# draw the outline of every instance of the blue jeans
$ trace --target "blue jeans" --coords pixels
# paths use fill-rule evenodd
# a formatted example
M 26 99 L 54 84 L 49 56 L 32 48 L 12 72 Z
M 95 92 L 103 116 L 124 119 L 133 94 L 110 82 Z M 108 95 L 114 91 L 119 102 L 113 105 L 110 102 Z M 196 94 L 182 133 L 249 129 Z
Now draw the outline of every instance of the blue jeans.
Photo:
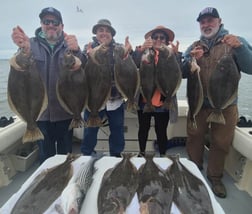
M 125 143 L 124 134 L 124 104 L 123 104 L 117 109 L 112 111 L 108 111 L 105 109 L 99 112 L 99 115 L 102 119 L 106 113 L 107 116 L 109 125 L 110 132 L 109 141 L 109 151 L 111 156 L 115 156 L 120 157 L 120 153 L 124 150 Z M 99 127 L 86 127 L 88 128 L 84 128 L 83 140 L 81 146 L 81 152 L 85 155 L 91 155 L 94 151 L 94 149 L 97 143 L 97 136 L 99 129 Z M 90 113 L 88 110 L 85 110 L 84 115 L 84 119 L 86 122 L 88 118 Z
M 56 154 L 64 154 L 71 153 L 72 151 L 72 144 L 73 130 L 68 130 L 71 120 L 70 118 L 69 120 L 57 121 L 58 122 L 42 121 L 38 121 L 37 124 L 44 136 L 44 140 L 41 140 L 37 141 L 37 143 L 39 147 L 39 157 L 40 163 L 42 163 L 48 158 L 55 155 Z

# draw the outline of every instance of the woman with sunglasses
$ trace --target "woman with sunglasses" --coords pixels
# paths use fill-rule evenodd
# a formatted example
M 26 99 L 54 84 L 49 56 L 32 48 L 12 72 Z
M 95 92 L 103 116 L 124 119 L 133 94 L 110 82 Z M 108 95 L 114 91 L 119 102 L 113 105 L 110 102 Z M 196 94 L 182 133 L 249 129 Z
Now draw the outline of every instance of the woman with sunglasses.
M 46 88 L 48 99 L 48 106 L 38 119 L 37 124 L 44 136 L 44 140 L 38 140 L 40 163 L 57 153 L 60 154 L 66 154 L 72 151 L 72 139 L 73 131 L 68 129 L 73 116 L 66 112 L 61 106 L 57 98 L 56 91 L 56 83 L 58 79 L 60 70 L 59 66 L 64 54 L 65 50 L 68 49 L 72 51 L 74 55 L 80 59 L 84 64 L 86 60 L 79 47 L 76 36 L 72 35 L 67 35 L 63 30 L 64 26 L 61 14 L 57 9 L 51 7 L 43 8 L 39 16 L 41 26 L 37 29 L 33 38 L 29 38 L 22 29 L 20 26 L 13 28 L 12 37 L 13 41 L 19 48 L 19 54 L 25 59 L 31 57 L 35 60 L 38 70 Z M 80 64 L 74 65 L 72 69 L 76 70 L 80 68 Z M 14 69 L 22 69 L 22 65 Z M 13 56 L 15 62 L 15 55 L 14 57 Z
M 167 134 L 167 128 L 170 117 L 172 118 L 171 122 L 176 121 L 177 116 L 177 112 L 170 112 L 166 109 L 162 107 L 163 102 L 165 98 L 158 89 L 156 89 L 152 98 L 152 105 L 154 108 L 152 112 L 145 112 L 144 108 L 146 104 L 146 101 L 140 93 L 138 104 L 139 104 L 138 117 L 139 127 L 138 134 L 138 138 L 140 151 L 139 156 L 144 156 L 145 154 L 147 140 L 151 122 L 152 115 L 154 117 L 155 125 L 155 131 L 157 139 L 157 143 L 159 151 L 161 157 L 165 155 L 168 141 Z M 133 54 L 133 58 L 138 68 L 140 68 L 143 53 L 148 49 L 153 50 L 155 55 L 154 58 L 156 64 L 158 59 L 158 49 L 163 45 L 170 45 L 177 57 L 179 62 L 181 61 L 181 55 L 178 51 L 178 47 L 179 45 L 178 40 L 175 46 L 172 42 L 174 39 L 174 32 L 171 30 L 163 26 L 158 26 L 144 35 L 145 40 L 142 46 L 138 46 Z M 177 107 L 176 95 L 173 100 Z

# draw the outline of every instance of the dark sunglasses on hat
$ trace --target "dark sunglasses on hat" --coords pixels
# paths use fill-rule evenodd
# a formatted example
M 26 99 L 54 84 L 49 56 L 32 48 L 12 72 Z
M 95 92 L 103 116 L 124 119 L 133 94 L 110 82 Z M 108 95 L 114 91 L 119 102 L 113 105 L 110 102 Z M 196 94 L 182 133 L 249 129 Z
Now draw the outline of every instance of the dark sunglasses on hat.
M 43 22 L 42 23 L 45 25 L 50 25 L 50 23 L 54 26 L 59 26 L 61 22 L 59 20 L 55 20 L 45 19 L 41 21 Z
M 156 35 L 152 37 L 153 40 L 157 40 L 160 39 L 161 41 L 166 39 L 165 36 L 160 36 Z

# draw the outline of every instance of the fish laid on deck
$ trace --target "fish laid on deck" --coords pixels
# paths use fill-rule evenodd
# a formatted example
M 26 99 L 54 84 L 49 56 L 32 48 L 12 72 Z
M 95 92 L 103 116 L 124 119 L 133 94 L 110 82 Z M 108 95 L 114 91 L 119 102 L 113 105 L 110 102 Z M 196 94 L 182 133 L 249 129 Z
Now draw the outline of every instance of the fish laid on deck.
M 111 70 L 109 56 L 109 48 L 102 44 L 96 47 L 89 52 L 88 60 L 85 66 L 85 72 L 87 80 L 88 92 L 87 108 L 90 112 L 89 118 L 87 122 L 87 126 L 91 127 L 102 126 L 102 121 L 99 115 L 99 111 L 105 104 L 108 99 L 110 95 L 112 80 L 111 74 Z
M 40 214 L 46 211 L 49 207 L 60 195 L 64 189 L 67 185 L 72 176 L 73 171 L 71 163 L 79 157 L 80 155 L 69 154 L 64 162 L 52 168 L 42 171 L 33 181 L 20 197 L 13 208 L 10 214 L 31 214 L 38 213 Z
M 233 103 L 237 96 L 238 90 L 238 86 L 240 78 L 240 74 L 234 60 L 231 55 L 224 55 L 217 64 L 215 70 L 211 74 L 207 91 L 208 98 L 212 107 L 216 110 L 208 116 L 207 122 L 214 122 L 216 123 L 225 124 L 225 119 L 222 113 L 222 110 L 229 106 L 229 105 Z M 218 84 L 215 83 L 218 82 Z
M 114 75 L 116 86 L 118 90 L 123 96 L 127 101 L 126 102 L 127 107 L 125 108 L 129 111 L 131 111 L 135 112 L 137 109 L 137 102 L 136 104 L 135 98 L 139 89 L 140 83 L 140 78 L 139 73 L 135 64 L 131 56 L 130 55 L 126 56 L 125 55 L 125 47 L 122 45 L 116 45 L 114 49 L 114 58 L 115 64 Z
M 140 213 L 144 214 L 148 213 L 163 214 L 168 214 L 171 212 L 171 208 L 174 188 L 172 180 L 165 172 L 154 163 L 153 158 L 154 154 L 146 154 L 145 157 L 146 161 L 139 169 L 139 185 L 137 191 L 138 198 L 140 205 Z
M 64 190 L 61 195 L 61 204 L 60 206 L 56 205 L 58 207 L 55 209 L 63 211 L 60 213 L 68 214 L 81 213 L 81 208 L 86 196 L 88 191 L 92 184 L 93 180 L 93 175 L 94 175 L 96 171 L 95 164 L 101 157 L 102 159 L 102 155 L 98 156 L 99 155 L 95 156 L 91 156 L 89 161 L 81 164 L 80 168 L 78 169 L 78 173 L 72 178 L 70 182 Z
M 73 117 L 72 121 L 68 129 L 83 127 L 85 125 L 84 121 L 81 116 L 81 112 L 82 112 L 85 106 L 88 94 L 87 90 L 86 79 L 84 71 L 81 65 L 78 70 L 73 70 L 73 66 L 80 65 L 81 61 L 76 57 L 67 49 L 64 54 L 64 58 L 62 60 L 61 67 L 59 75 L 59 79 L 58 79 L 56 88 L 57 96 L 62 107 L 69 113 L 74 116 Z
M 146 101 L 146 104 L 143 110 L 143 112 L 153 112 L 155 109 L 153 105 L 152 106 L 152 101 L 151 101 L 154 94 L 156 88 L 155 77 L 155 58 L 154 60 L 155 54 L 153 49 L 146 49 L 142 55 L 139 72 L 140 72 L 140 90 L 143 97 Z
M 159 49 L 159 54 L 158 61 L 156 67 L 156 85 L 164 97 L 165 95 L 165 100 L 163 106 L 168 109 L 176 109 L 172 101 L 172 97 L 176 95 L 176 93 L 180 86 L 182 79 L 182 73 L 179 65 L 176 58 L 175 54 L 174 54 L 172 49 L 165 45 L 162 45 Z
M 8 81 L 8 99 L 9 105 L 13 112 L 19 116 L 23 120 L 27 123 L 27 127 L 22 139 L 23 143 L 32 142 L 43 139 L 45 138 L 37 126 L 36 121 L 39 117 L 41 113 L 45 110 L 48 104 L 48 100 L 46 90 L 43 82 L 40 76 L 35 62 L 32 58 L 32 56 L 28 58 L 20 52 L 10 60 L 10 71 Z
M 204 183 L 200 179 L 195 176 L 180 163 L 179 159 L 179 155 L 175 156 L 169 156 L 173 163 L 167 172 L 171 177 L 175 186 L 174 191 L 173 198 L 174 202 L 178 208 L 181 213 L 193 214 L 197 213 L 204 214 L 214 214 L 213 209 L 210 197 L 207 189 Z
M 187 94 L 189 110 L 190 120 L 190 126 L 196 129 L 198 127 L 197 126 L 195 118 L 202 106 L 203 102 L 203 89 L 199 72 L 200 72 L 200 67 L 198 66 L 195 58 L 192 58 L 191 71 L 191 72 L 188 77 L 187 86 Z
M 122 153 L 123 158 L 115 167 L 108 170 L 104 174 L 98 195 L 98 214 L 112 214 L 125 213 L 126 208 L 130 203 L 136 192 L 138 185 L 138 173 L 136 167 L 131 163 L 130 159 L 133 155 L 129 153 Z

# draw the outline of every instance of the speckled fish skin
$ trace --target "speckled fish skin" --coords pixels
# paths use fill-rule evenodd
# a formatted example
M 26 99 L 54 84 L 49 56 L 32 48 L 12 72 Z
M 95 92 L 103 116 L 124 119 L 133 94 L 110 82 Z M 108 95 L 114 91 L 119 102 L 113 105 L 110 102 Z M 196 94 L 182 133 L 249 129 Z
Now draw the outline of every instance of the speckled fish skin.
M 183 166 L 179 160 L 179 155 L 175 156 L 168 156 L 173 162 L 170 168 L 167 172 L 172 178 L 175 186 L 174 190 L 173 199 L 176 205 L 181 213 L 193 214 L 197 213 L 204 214 L 212 214 L 214 213 L 210 197 L 207 189 L 203 181 L 198 178 L 191 173 L 187 168 Z
M 169 46 L 162 45 L 159 49 L 159 54 L 158 61 L 156 67 L 156 83 L 158 88 L 163 96 L 165 96 L 165 100 L 163 106 L 163 107 L 167 109 L 176 109 L 173 103 L 171 98 L 175 95 L 180 86 L 182 79 L 182 73 L 179 65 L 177 61 L 176 57 L 171 48 L 167 47 Z
M 71 177 L 73 172 L 71 163 L 79 157 L 80 155 L 73 154 L 69 154 L 64 162 L 52 168 L 42 171 L 33 181 L 30 185 L 19 198 L 11 212 L 11 214 L 32 214 L 36 213 L 41 214 L 46 211 L 55 200 L 59 197 L 63 190 L 67 185 Z
M 119 214 L 125 213 L 126 208 L 130 203 L 136 192 L 137 187 L 139 182 L 138 181 L 138 173 L 136 167 L 131 163 L 130 159 L 133 155 L 129 153 L 122 153 L 123 159 L 114 167 L 106 171 L 103 177 L 101 185 L 99 190 L 98 197 L 98 214 Z
M 39 117 L 42 112 L 47 108 L 48 100 L 46 90 L 43 82 L 40 76 L 35 62 L 32 57 L 28 58 L 24 57 L 21 53 L 16 56 L 16 63 L 24 69 L 21 71 L 15 69 L 12 65 L 14 58 L 12 58 L 11 62 L 10 71 L 8 81 L 8 99 L 9 105 L 13 112 L 18 115 L 21 119 L 27 123 L 27 127 L 22 139 L 22 143 L 33 142 L 40 140 L 45 138 L 37 126 L 36 121 Z
M 62 200 L 61 207 L 64 213 L 73 213 L 71 214 L 78 213 L 82 213 L 81 208 L 90 187 L 91 187 L 93 180 L 93 175 L 95 174 L 96 170 L 95 164 L 99 159 L 103 157 L 102 155 L 97 155 L 95 156 L 91 156 L 90 159 L 86 162 L 81 164 L 78 173 L 74 176 L 73 181 L 69 184 L 67 186 L 64 190 L 61 195 L 61 202 Z
M 145 213 L 166 214 L 170 214 L 173 195 L 174 187 L 173 183 L 170 177 L 159 167 L 154 163 L 153 158 L 154 154 L 146 154 L 145 157 L 146 161 L 139 169 L 139 185 L 137 190 L 137 194 L 140 205 L 140 213 L 145 214 Z
M 75 128 L 79 128 L 85 126 L 84 120 L 82 118 L 81 113 L 85 106 L 87 98 L 88 93 L 87 88 L 86 77 L 82 66 L 77 70 L 72 70 L 73 65 L 76 63 L 76 58 L 70 50 L 66 50 L 63 58 L 61 63 L 61 67 L 59 75 L 59 79 L 58 79 L 56 88 L 57 94 L 58 99 L 61 105 L 69 114 L 74 115 L 71 124 L 69 125 L 69 129 Z
M 203 102 L 203 89 L 199 72 L 200 72 L 200 69 L 198 65 L 197 69 L 190 73 L 187 79 L 188 79 L 187 84 L 187 94 L 189 110 L 190 120 L 190 124 L 189 124 L 193 129 L 197 129 L 197 126 L 195 118 L 202 106 Z M 196 63 L 196 61 L 197 60 L 193 59 L 194 63 Z
M 154 94 L 156 88 L 155 77 L 155 62 L 154 57 L 155 55 L 154 50 L 150 49 L 146 49 L 143 54 L 141 60 L 139 72 L 140 72 L 140 91 L 142 95 L 145 99 L 146 100 L 146 104 L 143 110 L 143 112 L 153 112 L 155 109 L 155 107 L 153 106 L 151 101 Z
M 222 110 L 229 106 L 236 99 L 238 91 L 238 87 L 240 78 L 240 73 L 231 55 L 224 55 L 219 61 L 216 66 L 216 68 L 211 74 L 207 90 L 207 93 L 211 106 L 216 110 L 212 113 L 211 113 L 207 119 L 207 122 L 213 122 L 223 124 L 225 124 L 225 119 L 222 113 Z
M 138 70 L 131 56 L 129 54 L 126 58 L 125 55 L 125 47 L 122 45 L 117 44 L 119 45 L 115 45 L 114 50 L 114 54 L 115 66 L 114 73 L 115 81 L 117 88 L 119 91 L 127 101 L 126 102 L 126 107 L 127 111 L 136 112 L 137 108 L 137 104 L 135 100 L 135 98 L 139 89 L 140 83 L 140 78 Z
M 89 54 L 88 60 L 85 66 L 85 72 L 87 80 L 88 92 L 87 108 L 91 112 L 87 122 L 87 127 L 93 127 L 102 126 L 102 120 L 99 116 L 99 111 L 107 101 L 110 95 L 112 81 L 109 54 L 109 48 L 104 45 L 100 45 L 93 49 Z

